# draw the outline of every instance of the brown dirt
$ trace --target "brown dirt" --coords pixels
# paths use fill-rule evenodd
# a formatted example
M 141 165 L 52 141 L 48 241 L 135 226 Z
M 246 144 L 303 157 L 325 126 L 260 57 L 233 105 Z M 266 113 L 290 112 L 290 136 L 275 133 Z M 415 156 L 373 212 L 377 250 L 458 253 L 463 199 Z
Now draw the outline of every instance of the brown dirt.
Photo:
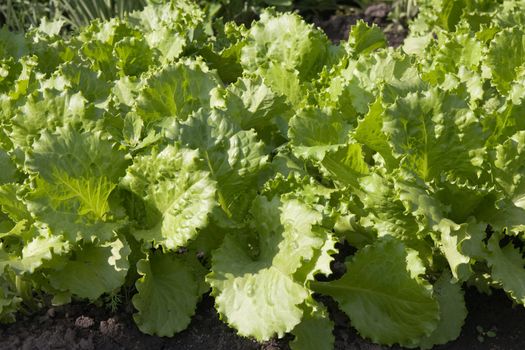
M 108 309 L 85 303 L 77 303 L 48 309 L 29 317 L 24 318 L 12 325 L 4 325 L 0 327 L 0 349 L 7 350 L 21 349 L 26 350 L 45 350 L 49 349 L 80 350 L 105 350 L 128 349 L 132 350 L 157 349 L 202 350 L 206 349 L 243 350 L 270 349 L 271 344 L 259 344 L 251 340 L 237 336 L 234 331 L 230 329 L 220 321 L 213 307 L 213 301 L 209 296 L 205 296 L 201 302 L 189 328 L 172 338 L 166 338 L 150 336 L 140 332 L 133 322 L 131 312 L 124 309 L 112 314 Z M 282 346 L 277 342 L 275 346 Z
M 394 26 L 388 17 L 389 13 L 391 9 L 390 5 L 383 3 L 379 3 L 370 6 L 363 11 L 359 11 L 351 14 L 332 14 L 327 19 L 316 16 L 312 17 L 312 22 L 317 26 L 324 30 L 328 37 L 335 43 L 342 41 L 347 40 L 351 26 L 355 24 L 359 20 L 363 20 L 369 24 L 375 24 L 384 30 L 388 44 L 393 47 L 397 47 L 401 45 L 408 32 L 403 26 Z
M 188 328 L 172 338 L 153 337 L 140 332 L 132 321 L 131 310 L 123 310 L 113 313 L 106 309 L 86 303 L 74 303 L 69 305 L 47 309 L 28 317 L 23 318 L 15 324 L 0 326 L 0 350 L 43 350 L 52 349 L 75 350 L 140 350 L 144 349 L 203 350 L 215 349 L 220 350 L 287 350 L 290 337 L 277 341 L 272 341 L 262 344 L 236 335 L 234 330 L 230 329 L 220 321 L 213 307 L 213 299 L 206 295 L 199 305 L 197 312 Z M 469 313 L 461 335 L 456 341 L 434 348 L 438 350 L 525 350 L 525 336 L 523 326 L 525 322 L 525 310 L 522 305 L 514 307 L 503 292 L 497 291 L 491 296 L 483 295 L 470 288 L 466 292 L 466 300 Z M 374 344 L 359 337 L 357 333 L 351 326 L 348 317 L 337 308 L 337 304 L 329 298 L 323 297 L 320 300 L 328 306 L 332 319 L 335 323 L 336 350 L 372 350 L 401 349 L 397 347 L 388 348 Z M 490 337 L 485 334 L 492 330 L 496 336 Z

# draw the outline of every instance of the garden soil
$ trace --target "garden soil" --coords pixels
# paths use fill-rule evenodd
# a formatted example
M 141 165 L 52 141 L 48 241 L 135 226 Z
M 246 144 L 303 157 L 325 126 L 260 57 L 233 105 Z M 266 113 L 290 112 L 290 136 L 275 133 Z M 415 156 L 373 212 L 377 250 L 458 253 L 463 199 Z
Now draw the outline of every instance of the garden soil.
M 206 295 L 200 303 L 189 327 L 184 331 L 171 338 L 149 336 L 140 332 L 133 322 L 131 307 L 124 308 L 114 313 L 105 308 L 85 303 L 75 303 L 63 306 L 50 308 L 33 315 L 23 317 L 16 324 L 0 326 L 0 350 L 49 350 L 53 349 L 74 350 L 199 350 L 284 350 L 289 349 L 290 336 L 284 339 L 260 343 L 237 336 L 234 331 L 221 322 L 213 306 L 213 299 Z M 467 289 L 466 300 L 469 313 L 460 337 L 453 342 L 434 348 L 439 350 L 525 350 L 525 335 L 523 326 L 525 322 L 525 309 L 521 306 L 514 306 L 504 293 L 497 291 L 491 296 L 480 294 L 473 289 Z M 377 345 L 363 339 L 351 328 L 351 324 L 347 316 L 337 308 L 337 304 L 328 298 L 321 299 L 327 305 L 335 325 L 334 335 L 336 339 L 335 350 L 399 350 L 399 347 L 390 348 Z
M 383 29 L 389 46 L 397 47 L 401 45 L 408 33 L 407 29 L 400 24 L 394 24 L 388 17 L 391 8 L 388 4 L 380 3 L 369 6 L 364 11 L 360 11 L 346 15 L 342 14 L 331 14 L 327 16 L 313 15 L 310 20 L 317 26 L 323 29 L 329 38 L 336 43 L 347 40 L 351 26 L 355 24 L 358 20 L 362 20 L 370 24 L 374 24 Z
M 283 339 L 260 343 L 238 336 L 220 320 L 213 306 L 213 300 L 209 295 L 205 295 L 199 304 L 196 313 L 187 329 L 171 338 L 149 336 L 140 332 L 132 320 L 133 309 L 129 301 L 125 301 L 114 313 L 107 308 L 86 303 L 77 303 L 45 309 L 35 314 L 19 317 L 19 321 L 13 324 L 0 326 L 0 350 L 46 350 L 51 349 L 78 350 L 144 350 L 170 349 L 177 350 L 288 350 L 292 336 L 288 336 Z M 525 349 L 525 308 L 514 305 L 502 291 L 495 291 L 492 296 L 480 294 L 472 288 L 466 290 L 465 296 L 469 313 L 460 337 L 453 342 L 434 348 L 438 350 L 520 350 Z M 332 14 L 325 18 L 312 17 L 311 21 L 323 29 L 334 42 L 346 40 L 350 26 L 361 19 L 387 30 L 386 35 L 389 45 L 399 47 L 407 33 L 402 27 L 392 25 L 388 18 L 390 8 L 384 4 L 375 4 L 364 11 L 348 15 Z M 335 350 L 368 350 L 401 349 L 397 347 L 391 348 L 377 345 L 361 338 L 351 326 L 350 321 L 333 300 L 324 297 L 319 299 L 327 305 L 335 325 Z M 341 254 L 333 266 L 336 273 L 342 274 L 344 267 L 342 261 L 347 254 Z

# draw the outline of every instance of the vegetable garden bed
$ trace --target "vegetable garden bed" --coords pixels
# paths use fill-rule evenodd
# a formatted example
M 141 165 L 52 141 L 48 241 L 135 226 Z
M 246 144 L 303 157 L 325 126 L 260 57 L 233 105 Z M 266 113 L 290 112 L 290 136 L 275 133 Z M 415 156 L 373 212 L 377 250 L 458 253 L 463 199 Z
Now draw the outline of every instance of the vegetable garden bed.
M 525 43 L 523 1 L 421 0 L 419 13 L 402 48 L 389 48 L 381 28 L 360 21 L 350 28 L 348 40 L 335 44 L 296 14 L 282 14 L 268 8 L 249 28 L 234 23 L 208 22 L 200 8 L 188 1 L 151 5 L 122 19 L 95 22 L 71 35 L 61 35 L 63 22 L 45 22 L 23 35 L 0 30 L 0 269 L 0 321 L 15 324 L 1 327 L 4 348 L 134 348 L 307 349 L 383 348 L 357 336 L 388 347 L 522 349 L 523 306 L 510 307 L 525 302 L 524 238 L 525 223 L 525 108 Z M 364 13 L 365 20 L 385 24 L 378 6 Z M 317 22 L 327 28 L 349 24 L 337 17 Z M 389 43 L 398 44 L 399 36 L 392 35 Z M 478 293 L 496 293 L 490 298 Z

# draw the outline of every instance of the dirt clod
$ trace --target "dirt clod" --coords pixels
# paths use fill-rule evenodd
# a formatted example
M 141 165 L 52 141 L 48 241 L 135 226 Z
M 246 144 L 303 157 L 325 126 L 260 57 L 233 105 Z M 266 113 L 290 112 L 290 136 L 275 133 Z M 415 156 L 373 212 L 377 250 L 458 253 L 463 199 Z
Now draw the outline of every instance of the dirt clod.
M 117 322 L 115 318 L 110 318 L 105 321 L 101 321 L 100 324 L 99 328 L 101 333 L 105 335 L 108 335 L 117 334 L 119 330 L 120 325 Z
M 94 325 L 94 321 L 92 318 L 84 316 L 79 316 L 75 321 L 75 326 L 79 327 L 80 328 L 89 328 Z
M 380 4 L 376 4 L 372 5 L 365 9 L 364 13 L 365 17 L 386 19 L 391 9 L 392 8 L 388 5 L 384 3 L 378 3 Z

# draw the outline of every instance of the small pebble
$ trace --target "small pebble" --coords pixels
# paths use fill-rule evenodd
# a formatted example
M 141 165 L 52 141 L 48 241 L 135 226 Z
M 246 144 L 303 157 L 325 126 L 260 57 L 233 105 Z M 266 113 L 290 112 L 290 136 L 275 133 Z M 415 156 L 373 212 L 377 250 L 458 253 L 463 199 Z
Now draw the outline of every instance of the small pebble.
M 47 316 L 50 318 L 54 318 L 56 315 L 56 310 L 53 308 L 49 308 L 47 311 Z

